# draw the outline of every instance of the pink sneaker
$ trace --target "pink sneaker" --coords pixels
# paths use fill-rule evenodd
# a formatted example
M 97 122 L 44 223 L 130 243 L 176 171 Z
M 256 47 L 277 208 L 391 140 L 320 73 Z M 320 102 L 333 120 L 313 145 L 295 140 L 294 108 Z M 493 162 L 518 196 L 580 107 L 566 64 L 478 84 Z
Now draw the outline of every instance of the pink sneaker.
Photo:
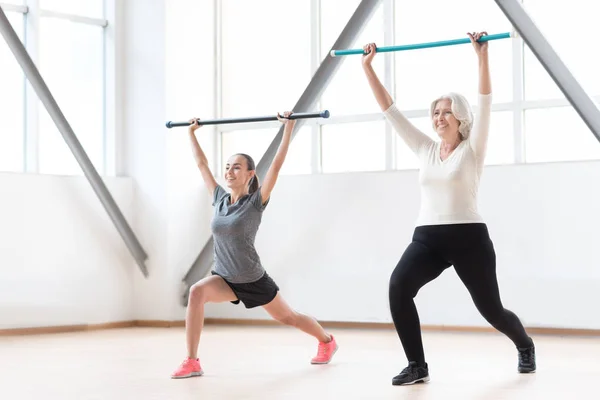
M 178 368 L 170 377 L 174 379 L 181 378 L 186 378 L 203 375 L 203 371 L 201 367 L 198 359 L 192 359 L 188 357 L 182 363 Z
M 319 342 L 317 355 L 311 360 L 311 364 L 325 364 L 329 363 L 334 355 L 338 348 L 337 344 L 333 335 L 329 335 L 331 336 L 331 341 L 327 343 Z

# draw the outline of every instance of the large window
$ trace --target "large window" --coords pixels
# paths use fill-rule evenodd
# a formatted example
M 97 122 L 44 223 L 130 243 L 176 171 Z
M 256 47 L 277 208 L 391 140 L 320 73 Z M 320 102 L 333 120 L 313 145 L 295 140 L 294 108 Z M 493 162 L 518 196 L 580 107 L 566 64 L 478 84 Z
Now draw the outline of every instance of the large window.
M 461 92 L 471 101 L 475 101 L 478 89 L 477 66 L 477 57 L 471 44 L 462 45 L 395 52 L 397 102 L 400 107 L 406 109 L 419 109 L 428 108 L 432 100 L 448 92 Z M 451 1 L 438 1 L 430 0 L 420 1 L 396 0 L 395 39 L 396 44 L 409 44 L 466 38 L 469 31 L 487 30 L 489 34 L 511 31 L 510 24 L 494 1 L 455 0 Z M 494 102 L 512 101 L 512 49 L 510 40 L 490 42 L 490 61 L 494 93 Z
M 40 69 L 49 88 L 70 125 L 95 166 L 99 170 L 103 170 L 104 140 L 104 97 L 103 28 L 99 26 L 76 23 L 61 19 L 42 17 L 40 23 L 40 35 L 44 38 L 40 43 Z M 63 174 L 77 173 L 79 167 L 60 133 L 40 102 L 39 163 L 40 173 Z
M 39 6 L 44 10 L 61 13 L 93 18 L 104 18 L 104 0 L 39 0 Z
M 223 116 L 246 115 L 271 113 L 297 101 L 310 79 L 310 75 L 329 54 L 336 40 L 361 1 L 351 0 L 342 2 L 327 0 L 283 3 L 287 13 L 296 16 L 290 19 L 271 9 L 273 1 L 249 5 L 223 0 L 222 7 L 220 74 L 220 111 Z M 489 49 L 493 96 L 492 115 L 485 165 L 495 165 L 516 163 L 600 159 L 598 142 L 520 37 L 489 42 Z M 330 120 L 309 120 L 291 147 L 297 156 L 285 173 L 329 173 L 419 168 L 418 161 L 385 120 L 363 73 L 360 55 L 346 56 L 316 103 L 318 108 L 330 110 Z M 466 96 L 476 114 L 479 81 L 477 57 L 472 46 L 467 44 L 381 54 L 375 58 L 374 69 L 400 108 L 415 125 L 438 141 L 427 112 L 431 101 L 447 92 L 458 92 Z M 513 32 L 512 24 L 495 2 L 470 0 L 383 0 L 350 48 L 359 48 L 370 42 L 386 46 L 465 38 L 468 32 L 485 30 L 490 34 Z M 596 77 L 600 63 L 591 58 L 586 39 L 594 36 L 595 3 L 585 0 L 561 1 L 549 8 L 546 0 L 522 0 L 526 10 L 588 94 L 600 104 L 600 80 Z M 222 128 L 221 157 L 226 157 L 226 151 L 242 144 L 248 148 L 261 147 L 261 153 L 270 144 L 275 132 L 261 126 L 251 130 L 230 132 Z M 247 24 L 243 16 L 258 6 L 263 23 L 254 23 L 252 29 L 239 29 Z M 269 43 L 270 51 L 256 54 L 260 43 Z M 280 56 L 285 43 L 293 43 L 293 49 Z M 294 74 L 293 83 L 285 80 L 283 70 Z M 550 146 L 548 140 L 562 145 Z
M 385 149 L 386 145 L 385 134 L 385 125 L 383 121 L 361 122 L 323 125 L 322 130 L 323 172 L 341 172 L 385 170 Z
M 222 102 L 217 105 L 217 113 L 224 118 L 232 118 L 271 115 L 292 109 L 311 79 L 311 47 L 310 43 L 311 29 L 311 2 L 291 0 L 270 0 L 255 2 L 224 0 L 220 4 L 221 10 L 220 43 L 220 61 L 221 69 L 220 86 Z M 252 156 L 258 165 L 261 158 L 278 131 L 278 126 L 265 128 L 261 126 L 240 128 L 217 125 L 217 130 L 222 137 L 221 145 L 221 171 L 227 158 L 234 152 L 245 152 Z M 300 129 L 294 140 L 281 173 L 311 173 L 312 136 L 309 128 Z M 254 17 L 248 17 L 260 15 L 260 22 Z
M 106 129 L 105 112 L 107 104 L 106 94 L 105 28 L 108 23 L 104 16 L 105 0 L 53 0 L 21 1 L 12 0 L 6 8 L 9 21 L 22 40 L 30 57 L 34 62 L 57 104 L 97 170 L 101 174 L 107 174 L 106 155 Z M 3 40 L 0 44 L 0 64 L 2 71 L 0 78 L 0 114 L 4 127 L 0 140 L 0 171 L 26 171 L 32 173 L 65 174 L 83 174 L 66 143 L 36 92 L 26 80 L 13 54 Z
M 310 41 L 305 38 L 310 38 L 310 2 L 293 0 L 269 0 L 253 1 L 223 0 L 221 4 L 222 12 L 221 36 L 222 96 L 222 117 L 238 117 L 273 114 L 292 109 L 304 89 L 310 81 L 311 69 Z
M 499 111 L 491 113 L 491 117 L 488 144 L 485 161 L 486 165 L 503 164 L 509 164 L 514 162 L 514 149 L 515 149 L 513 132 L 514 128 L 514 116 L 512 111 Z
M 379 108 L 369 86 L 363 71 L 360 56 L 350 56 L 343 60 L 340 67 L 321 97 L 321 104 L 324 109 L 329 109 L 337 115 L 348 114 L 363 114 L 379 112 Z M 356 0 L 340 2 L 335 0 L 322 0 L 321 5 L 320 25 L 321 39 L 320 43 L 321 49 L 321 60 L 328 55 L 335 41 L 360 2 Z M 362 48 L 365 44 L 373 42 L 380 46 L 384 45 L 384 26 L 383 9 L 380 5 L 359 37 L 350 48 Z M 384 74 L 384 67 L 382 59 L 372 65 L 383 80 Z M 366 136 L 363 140 L 369 140 Z
M 564 161 L 573 160 L 600 159 L 600 143 L 593 135 L 587 126 L 571 106 L 564 107 L 544 108 L 527 110 L 525 114 L 526 151 L 526 161 L 531 162 Z
M 25 100 L 24 96 L 25 84 L 23 72 L 4 39 L 0 37 L 0 121 L 2 121 L 2 127 L 0 135 L 0 171 L 22 171 L 24 166 L 24 116 Z M 13 28 L 23 41 L 24 19 L 23 14 L 16 12 L 6 12 L 7 17 Z
M 523 162 L 543 162 L 600 159 L 600 144 L 551 78 L 528 46 L 524 44 L 524 108 L 524 128 L 522 132 L 525 152 Z M 595 98 L 597 105 L 600 94 L 600 80 L 598 76 L 600 60 L 590 56 L 587 46 L 581 42 L 581 38 L 592 37 L 596 34 L 594 29 L 597 10 L 595 3 L 582 0 L 562 1 L 553 3 L 552 7 L 542 0 L 524 0 L 524 7 L 564 63 L 587 94 Z
M 264 128 L 262 129 L 248 129 L 224 132 L 222 134 L 222 141 L 223 165 L 227 162 L 228 157 L 238 153 L 244 153 L 250 155 L 257 165 L 270 144 L 278 133 L 278 128 Z M 293 145 L 290 145 L 284 165 L 281 171 L 282 174 L 305 174 L 311 172 L 311 132 L 310 127 L 301 127 L 296 133 L 293 141 Z
M 590 56 L 591 54 L 582 38 L 593 37 L 597 34 L 595 26 L 598 13 L 597 3 L 585 0 L 555 1 L 550 8 L 547 1 L 541 0 L 524 0 L 524 7 L 530 15 L 547 40 L 589 95 L 600 96 L 600 79 L 598 79 L 598 71 L 600 67 L 600 59 Z M 565 97 L 528 47 L 525 46 L 524 58 L 525 84 L 525 100 L 539 100 Z

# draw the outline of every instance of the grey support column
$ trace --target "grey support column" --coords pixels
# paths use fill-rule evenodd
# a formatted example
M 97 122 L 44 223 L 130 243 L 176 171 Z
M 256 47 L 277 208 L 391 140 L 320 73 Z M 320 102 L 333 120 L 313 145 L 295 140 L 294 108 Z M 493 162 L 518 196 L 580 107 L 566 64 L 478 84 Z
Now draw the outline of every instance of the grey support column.
M 0 6 L 0 31 L 32 86 L 66 142 L 95 192 L 137 263 L 145 277 L 149 277 L 145 262 L 147 256 L 108 190 L 93 165 L 52 95 L 32 60 L 11 25 Z
M 600 112 L 591 99 L 585 92 L 535 24 L 518 0 L 495 0 L 497 4 L 540 62 L 545 69 L 592 132 L 600 142 Z
M 328 51 L 328 55 L 318 68 L 307 87 L 294 107 L 294 112 L 308 112 L 318 100 L 340 66 L 345 57 L 330 57 Z M 336 41 L 333 45 L 332 49 L 348 48 L 352 46 L 380 4 L 382 0 L 362 0 Z M 213 241 L 211 237 L 202 249 L 200 253 L 183 279 L 184 291 L 182 298 L 183 305 L 187 305 L 187 300 L 189 289 L 194 283 L 206 276 L 213 263 Z M 276 136 L 257 165 L 256 172 L 260 179 L 263 179 L 277 151 L 283 135 L 283 127 L 281 127 Z M 298 130 L 305 121 L 298 119 L 292 137 L 292 141 Z

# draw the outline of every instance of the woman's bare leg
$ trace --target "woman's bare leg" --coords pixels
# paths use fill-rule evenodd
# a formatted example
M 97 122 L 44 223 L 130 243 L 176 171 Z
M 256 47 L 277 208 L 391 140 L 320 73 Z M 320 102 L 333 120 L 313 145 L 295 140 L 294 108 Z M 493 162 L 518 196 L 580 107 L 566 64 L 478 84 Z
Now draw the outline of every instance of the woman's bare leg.
M 326 343 L 331 341 L 331 336 L 327 334 L 320 324 L 313 318 L 307 315 L 297 312 L 291 308 L 283 298 L 279 292 L 272 301 L 263 307 L 274 319 L 286 325 L 295 327 L 315 337 L 321 342 Z
M 197 356 L 200 338 L 204 323 L 204 307 L 205 303 L 212 302 L 217 303 L 237 300 L 236 296 L 224 280 L 219 276 L 214 275 L 203 279 L 192 286 L 190 290 L 188 305 L 186 313 L 186 333 L 188 356 L 193 359 L 199 358 Z

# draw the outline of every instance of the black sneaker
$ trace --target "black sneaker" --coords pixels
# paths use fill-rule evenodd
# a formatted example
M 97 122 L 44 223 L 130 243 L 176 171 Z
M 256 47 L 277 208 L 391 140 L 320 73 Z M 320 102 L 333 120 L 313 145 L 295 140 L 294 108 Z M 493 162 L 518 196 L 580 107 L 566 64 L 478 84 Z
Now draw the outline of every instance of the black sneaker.
M 532 373 L 536 371 L 535 347 L 532 343 L 532 347 L 522 348 L 518 348 L 518 373 Z
M 392 379 L 392 385 L 407 385 L 417 383 L 424 383 L 430 380 L 428 372 L 428 368 L 427 364 L 423 367 L 418 366 L 417 362 L 411 361 L 407 367 L 398 375 Z

